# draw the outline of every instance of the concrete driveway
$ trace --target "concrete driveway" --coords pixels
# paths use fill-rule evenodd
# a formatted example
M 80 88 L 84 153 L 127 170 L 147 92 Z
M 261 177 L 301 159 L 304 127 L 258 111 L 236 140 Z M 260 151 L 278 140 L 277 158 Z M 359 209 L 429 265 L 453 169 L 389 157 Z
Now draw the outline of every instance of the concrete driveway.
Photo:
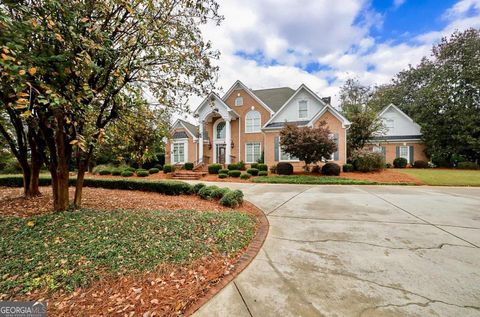
M 238 277 L 198 311 L 194 316 L 234 316 L 238 317 L 299 316 L 480 316 L 480 188 L 403 187 L 399 186 L 327 186 L 228 184 L 218 184 L 244 190 L 247 199 L 262 209 L 268 216 L 270 231 L 262 249 L 255 259 Z

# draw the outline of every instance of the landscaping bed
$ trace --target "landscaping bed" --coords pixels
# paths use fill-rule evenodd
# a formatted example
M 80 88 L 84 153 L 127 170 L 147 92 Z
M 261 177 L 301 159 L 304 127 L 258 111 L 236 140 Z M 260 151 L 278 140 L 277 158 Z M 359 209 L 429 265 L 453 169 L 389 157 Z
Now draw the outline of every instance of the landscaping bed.
M 423 185 L 424 183 L 418 178 L 401 172 L 400 169 L 384 169 L 384 170 L 376 172 L 365 173 L 361 172 L 357 172 L 341 173 L 340 177 L 345 178 L 351 179 L 358 180 L 370 181 L 383 184 L 402 184 Z

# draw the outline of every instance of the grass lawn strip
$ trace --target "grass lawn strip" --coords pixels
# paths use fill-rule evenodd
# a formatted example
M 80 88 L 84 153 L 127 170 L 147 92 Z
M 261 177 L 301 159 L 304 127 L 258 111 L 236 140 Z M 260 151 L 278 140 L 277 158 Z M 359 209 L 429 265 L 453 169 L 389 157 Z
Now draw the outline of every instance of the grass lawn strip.
M 416 169 L 409 168 L 405 169 L 397 169 L 397 171 L 413 176 L 423 181 L 425 184 L 435 186 L 480 186 L 480 170 L 465 170 L 443 169 Z
M 299 184 L 318 184 L 359 185 L 381 185 L 385 184 L 406 185 L 410 185 L 410 183 L 393 183 L 377 182 L 365 180 L 360 180 L 344 178 L 337 177 L 319 176 L 293 175 L 287 176 L 279 176 L 257 177 L 252 179 L 252 182 L 258 183 Z
M 254 235 L 255 227 L 255 219 L 248 214 L 237 212 L 214 213 L 210 212 L 186 211 L 171 212 L 159 211 L 144 211 L 132 212 L 121 210 L 107 212 L 91 209 L 84 209 L 76 212 L 52 213 L 28 218 L 6 217 L 0 218 L 0 256 L 3 260 L 0 269 L 0 295 L 2 299 L 12 299 L 27 292 L 31 294 L 58 291 L 72 291 L 78 287 L 83 287 L 100 278 L 151 271 L 163 264 L 188 264 L 202 257 L 217 254 L 228 257 L 233 257 L 246 247 Z

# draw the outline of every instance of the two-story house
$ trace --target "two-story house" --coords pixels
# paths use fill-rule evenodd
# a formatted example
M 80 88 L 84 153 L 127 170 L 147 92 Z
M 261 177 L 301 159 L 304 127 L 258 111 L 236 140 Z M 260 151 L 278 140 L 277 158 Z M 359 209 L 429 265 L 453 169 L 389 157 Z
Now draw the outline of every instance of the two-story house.
M 282 151 L 280 144 L 280 130 L 287 124 L 294 124 L 301 127 L 317 127 L 321 121 L 326 121 L 332 137 L 338 145 L 338 150 L 328 159 L 341 165 L 346 162 L 346 133 L 351 123 L 335 109 L 330 104 L 329 98 L 321 98 L 305 85 L 301 85 L 296 90 L 286 87 L 256 90 L 249 89 L 241 81 L 236 81 L 222 98 L 213 92 L 207 96 L 193 113 L 199 122 L 198 127 L 178 119 L 172 127 L 172 139 L 166 144 L 166 162 L 173 164 L 181 164 L 193 161 L 195 165 L 217 163 L 225 164 L 234 163 L 242 161 L 248 164 L 256 162 L 263 157 L 264 162 L 270 166 L 283 161 L 290 162 L 296 170 L 301 170 L 304 163 Z

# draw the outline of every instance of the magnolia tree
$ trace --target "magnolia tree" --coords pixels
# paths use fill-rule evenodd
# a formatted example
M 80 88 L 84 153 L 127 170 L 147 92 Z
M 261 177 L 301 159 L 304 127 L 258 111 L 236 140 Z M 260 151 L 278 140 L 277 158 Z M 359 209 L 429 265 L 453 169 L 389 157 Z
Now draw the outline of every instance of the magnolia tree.
M 309 127 L 300 127 L 293 125 L 286 125 L 280 132 L 280 136 L 282 151 L 283 151 L 305 162 L 305 170 L 308 171 L 308 165 L 314 163 L 324 160 L 337 150 L 337 146 L 335 142 L 331 137 L 331 133 L 327 126 L 325 121 L 320 122 L 318 127 L 313 128 Z
M 21 118 L 23 127 L 33 131 L 31 150 L 36 147 L 48 153 L 41 154 L 51 173 L 55 210 L 65 210 L 69 203 L 68 186 L 69 174 L 68 167 L 73 155 L 78 160 L 78 171 L 74 204 L 80 207 L 84 174 L 96 146 L 104 136 L 106 127 L 137 105 L 128 101 L 134 96 L 140 96 L 147 90 L 156 100 L 157 107 L 185 109 L 187 98 L 193 94 L 205 94 L 212 89 L 217 69 L 210 61 L 218 55 L 202 37 L 200 25 L 212 20 L 217 23 L 222 19 L 217 15 L 218 4 L 213 0 L 189 0 L 167 1 L 140 0 L 134 1 L 97 0 L 74 0 L 70 1 L 48 0 L 5 1 L 0 7 L 2 61 L 10 63 L 10 67 L 2 67 L 2 76 L 7 76 L 18 84 L 10 91 L 2 91 L 2 106 L 16 110 L 15 114 L 8 113 L 5 117 Z

